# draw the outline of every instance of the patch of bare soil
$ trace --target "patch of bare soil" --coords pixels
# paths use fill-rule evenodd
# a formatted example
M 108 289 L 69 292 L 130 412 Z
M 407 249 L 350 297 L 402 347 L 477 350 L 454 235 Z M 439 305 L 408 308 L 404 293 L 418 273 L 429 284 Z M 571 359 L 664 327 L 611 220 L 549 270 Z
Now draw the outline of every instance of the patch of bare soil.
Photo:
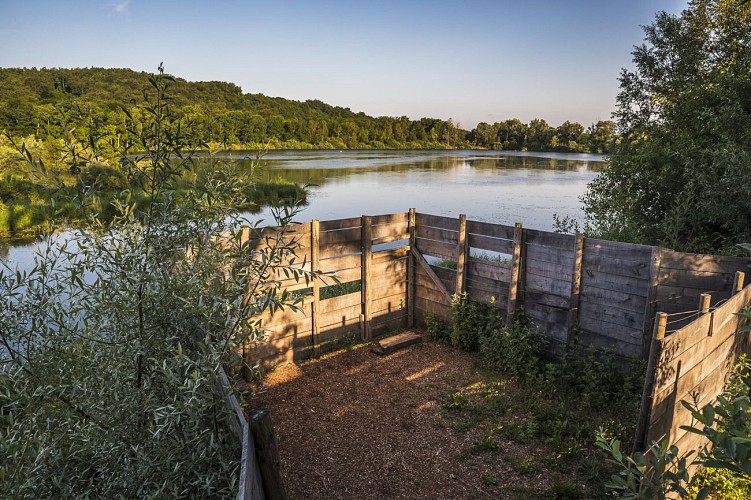
M 470 388 L 484 378 L 474 367 L 478 359 L 475 355 L 432 343 L 421 343 L 382 357 L 365 348 L 337 352 L 323 358 L 281 367 L 266 376 L 257 394 L 247 400 L 250 407 L 270 408 L 277 436 L 283 477 L 290 497 L 296 499 L 364 499 L 407 498 L 412 499 L 543 498 L 550 489 L 550 477 L 542 471 L 524 470 L 518 463 L 533 460 L 537 451 L 517 442 L 495 439 L 493 453 L 482 453 L 483 430 L 476 427 L 457 429 L 442 406 L 458 388 Z

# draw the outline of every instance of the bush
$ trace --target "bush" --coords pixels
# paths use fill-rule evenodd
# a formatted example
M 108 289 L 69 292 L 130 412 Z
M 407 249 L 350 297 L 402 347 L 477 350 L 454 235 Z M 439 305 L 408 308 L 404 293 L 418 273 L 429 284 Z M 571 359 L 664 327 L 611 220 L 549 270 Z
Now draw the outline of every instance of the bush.
M 480 340 L 480 350 L 483 364 L 486 368 L 528 379 L 536 375 L 545 345 L 543 338 L 533 333 L 530 327 L 530 322 L 523 310 L 519 310 L 515 315 L 512 327 L 498 326 Z
M 434 341 L 442 344 L 449 345 L 451 344 L 451 330 L 447 324 L 439 316 L 429 311 L 425 311 L 424 318 L 427 328 L 427 333 L 429 338 Z
M 487 335 L 500 321 L 498 314 L 491 305 L 475 301 L 469 298 L 466 292 L 461 294 L 454 294 L 452 302 L 453 311 L 451 333 L 451 344 L 455 347 L 468 351 L 478 351 L 481 339 Z

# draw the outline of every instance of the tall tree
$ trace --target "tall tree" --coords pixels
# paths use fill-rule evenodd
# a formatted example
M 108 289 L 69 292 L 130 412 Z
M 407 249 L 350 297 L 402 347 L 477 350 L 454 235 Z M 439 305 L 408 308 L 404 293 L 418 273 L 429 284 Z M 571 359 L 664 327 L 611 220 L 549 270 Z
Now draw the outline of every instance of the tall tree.
M 738 242 L 751 241 L 751 198 L 749 192 L 751 173 L 751 3 L 747 0 L 692 0 L 679 17 L 660 11 L 652 24 L 645 27 L 645 43 L 633 51 L 634 71 L 622 70 L 616 116 L 623 138 L 612 157 L 608 168 L 591 185 L 584 199 L 587 216 L 596 233 L 602 236 L 645 243 L 661 244 L 681 250 L 732 252 Z

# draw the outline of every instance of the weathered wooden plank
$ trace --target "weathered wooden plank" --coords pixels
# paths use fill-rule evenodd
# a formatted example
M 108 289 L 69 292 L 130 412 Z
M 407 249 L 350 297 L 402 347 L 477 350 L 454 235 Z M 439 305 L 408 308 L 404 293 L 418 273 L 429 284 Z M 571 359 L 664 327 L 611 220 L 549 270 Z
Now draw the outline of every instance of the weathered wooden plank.
M 403 243 L 401 244 L 407 243 L 409 235 L 405 233 L 405 234 L 394 235 L 373 239 L 373 246 L 379 245 L 383 245 L 389 243 L 397 242 L 398 241 Z
M 407 220 L 387 224 L 375 225 L 373 226 L 371 235 L 373 240 L 384 239 L 387 237 L 398 236 L 396 239 L 407 239 L 409 235 L 408 234 L 409 229 Z
M 384 260 L 377 263 L 373 263 L 371 267 L 371 272 L 372 276 L 381 276 L 385 274 L 398 274 L 403 276 L 406 273 L 407 263 L 406 259 L 400 259 L 396 260 Z
M 360 305 L 361 301 L 361 294 L 360 291 L 328 299 L 321 300 L 320 302 L 319 309 L 321 313 L 326 313 L 336 311 L 342 309 Z
M 346 307 L 336 310 L 324 313 L 321 314 L 320 322 L 321 328 L 334 324 L 338 324 L 344 321 L 354 319 L 359 319 L 361 312 L 360 304 Z
M 362 227 L 353 227 L 349 228 L 331 231 L 322 231 L 320 235 L 320 244 L 322 248 L 328 245 L 336 243 L 345 243 L 355 241 L 361 241 L 362 237 Z
M 595 254 L 597 255 L 587 255 L 584 260 L 586 268 L 592 270 L 614 275 L 627 276 L 649 279 L 650 275 L 651 260 L 637 262 L 632 260 L 622 259 Z
M 582 286 L 585 291 L 591 286 L 609 290 L 637 295 L 643 297 L 649 296 L 649 280 L 640 278 L 613 275 L 586 269 L 586 263 L 582 273 Z
M 528 274 L 533 274 L 539 276 L 547 277 L 566 281 L 571 283 L 573 265 L 564 265 L 536 260 L 528 258 L 526 262 L 526 269 Z
M 422 342 L 422 337 L 412 332 L 403 332 L 403 333 L 388 337 L 375 342 L 371 349 L 379 355 L 384 355 L 389 354 L 403 348 Z
M 318 278 L 313 279 L 312 296 L 313 303 L 311 304 L 312 312 L 312 340 L 314 351 L 317 340 L 320 333 L 320 313 L 319 309 L 320 303 L 320 296 L 321 280 Z M 311 266 L 314 271 L 320 269 L 320 250 L 319 246 L 320 232 L 320 222 L 316 219 L 311 220 Z
M 489 237 L 484 235 L 474 234 L 469 234 L 468 237 L 469 247 L 478 249 L 491 251 L 506 254 L 513 254 L 514 242 L 508 240 Z
M 415 260 L 431 280 L 433 280 L 434 284 L 439 288 L 441 295 L 443 295 L 442 300 L 447 300 L 450 304 L 451 300 L 451 295 L 442 280 L 437 275 L 431 266 L 426 262 L 418 248 L 412 248 L 412 254 L 415 258 Z
M 622 342 L 639 347 L 639 353 L 641 348 L 641 329 L 633 329 L 623 325 L 611 323 L 602 318 L 591 316 L 580 311 L 579 327 L 581 331 L 587 331 L 595 335 L 612 339 L 616 339 Z
M 304 308 L 296 311 L 291 308 L 287 307 L 283 310 L 278 310 L 273 313 L 267 310 L 258 316 L 263 326 L 274 324 L 282 324 L 294 322 L 307 316 L 307 312 Z
M 406 225 L 408 222 L 408 212 L 398 212 L 400 213 L 387 214 L 372 216 L 371 215 L 371 219 L 373 226 L 386 225 Z M 375 227 L 374 228 L 374 234 L 376 234 Z
M 574 256 L 574 252 L 569 250 L 533 245 L 525 245 L 526 255 L 526 260 L 528 261 L 533 260 L 554 263 L 569 268 L 573 266 Z
M 571 272 L 571 292 L 569 302 L 569 311 L 567 321 L 567 343 L 570 343 L 574 336 L 578 322 L 578 318 L 581 295 L 581 277 L 583 261 L 584 235 L 578 234 L 575 236 L 574 257 L 574 261 Z
M 359 268 L 361 265 L 361 256 L 349 254 L 341 255 L 320 259 L 320 269 L 324 272 L 334 272 L 345 269 L 349 269 L 355 267 Z
M 722 290 L 730 291 L 734 280 L 734 272 L 722 273 L 723 274 L 698 271 L 669 269 L 670 268 L 662 268 L 659 273 L 659 282 L 666 285 L 677 284 L 685 288 L 692 288 L 709 291 Z
M 746 258 L 686 253 L 678 252 L 670 250 L 664 250 L 661 266 L 662 270 L 667 268 L 679 270 L 708 272 L 719 273 L 733 273 L 738 270 L 743 271 L 747 270 L 751 263 L 751 259 Z
M 504 225 L 468 220 L 467 223 L 467 229 L 470 234 L 477 234 L 495 238 L 505 239 L 513 243 L 515 226 Z
M 374 283 L 373 290 L 373 296 L 374 300 L 399 294 L 406 300 L 407 282 L 402 279 L 397 281 L 386 281 Z
M 407 257 L 410 251 L 410 246 L 402 246 L 397 248 L 373 252 L 372 257 L 374 263 L 378 263 L 384 260 L 392 260 L 403 259 Z
M 567 314 L 567 310 L 552 307 L 536 303 L 531 303 L 529 304 L 525 304 L 525 311 L 530 317 L 541 320 L 560 325 L 565 329 Z
M 418 237 L 416 240 L 416 246 L 423 254 L 455 261 L 456 261 L 458 257 L 456 251 L 456 245 L 432 240 L 423 239 Z
M 652 255 L 652 247 L 650 246 L 593 239 L 588 237 L 585 242 L 584 254 L 592 257 L 597 256 L 608 257 L 639 262 L 649 262 Z
M 335 230 L 358 227 L 362 226 L 361 225 L 361 217 L 354 217 L 350 218 L 338 219 L 333 220 L 321 221 L 320 224 L 320 231 L 325 232 Z
M 416 308 L 417 311 L 430 312 L 439 316 L 445 319 L 449 319 L 452 314 L 451 306 L 422 297 L 418 295 L 415 300 Z
M 380 314 L 385 311 L 390 313 L 398 310 L 402 310 L 406 309 L 406 298 L 403 293 L 373 300 L 372 304 L 373 314 Z
M 335 271 L 334 276 L 342 283 L 346 283 L 359 280 L 361 279 L 361 268 L 359 267 L 355 267 L 347 269 L 343 269 Z M 332 286 L 336 284 L 332 278 L 324 278 L 325 286 Z
M 342 336 L 345 332 L 360 333 L 361 328 L 360 321 L 360 314 L 354 315 L 351 315 L 344 314 L 339 317 L 332 317 L 328 318 L 328 324 L 322 325 L 319 340 L 319 345 L 323 344 L 328 340 Z
M 506 283 L 491 279 L 477 276 L 473 276 L 467 279 L 467 286 L 471 286 L 478 289 L 483 289 L 488 291 L 492 291 L 499 292 L 503 289 L 507 295 L 509 288 L 508 283 Z
M 372 320 L 374 332 L 378 335 L 385 333 L 392 333 L 395 327 L 403 328 L 406 322 L 406 309 L 402 309 L 391 313 L 383 313 L 376 316 Z
M 445 243 L 450 243 L 455 245 L 458 241 L 458 231 L 444 229 L 427 226 L 421 226 L 417 225 L 415 233 L 416 237 L 426 239 L 444 242 Z
M 534 303 L 558 308 L 570 310 L 570 297 L 555 295 L 543 292 L 533 291 L 529 289 L 525 291 L 524 298 L 524 303 Z
M 493 263 L 483 260 L 470 257 L 468 260 L 468 278 L 473 279 L 481 277 L 507 283 L 511 281 L 511 267 L 506 265 Z
M 458 218 L 453 218 L 441 216 L 418 213 L 416 215 L 416 227 L 424 226 L 428 226 L 458 231 Z
M 359 255 L 361 251 L 361 244 L 360 240 L 353 240 L 348 242 L 330 243 L 321 246 L 320 251 L 320 258 L 325 259 L 343 256 L 346 255 L 357 255 L 359 260 Z
M 528 271 L 525 278 L 526 290 L 544 292 L 551 295 L 555 295 L 563 297 L 567 299 L 570 297 L 571 282 L 532 274 Z
M 589 284 L 581 289 L 581 299 L 603 304 L 610 304 L 618 309 L 633 310 L 643 310 L 647 303 L 647 297 L 606 289 Z
M 562 249 L 573 253 L 575 244 L 575 236 L 566 234 L 555 233 L 530 229 L 525 229 L 525 240 L 528 245 L 533 245 L 551 247 Z
M 611 351 L 620 356 L 631 358 L 640 356 L 641 350 L 641 341 L 637 344 L 622 340 L 613 336 L 605 336 L 598 332 L 594 332 L 588 329 L 580 328 L 578 332 L 578 343 L 583 346 L 592 346 L 598 349 L 602 349 Z
M 579 309 L 581 314 L 599 318 L 610 323 L 626 326 L 630 329 L 641 332 L 643 327 L 643 311 L 628 311 L 612 308 L 608 306 L 589 302 L 581 303 Z
M 452 295 L 456 292 L 455 287 L 455 279 L 456 271 L 454 270 L 436 266 L 430 266 L 430 267 L 441 281 L 441 282 L 445 287 L 448 292 Z
M 526 234 L 521 223 L 516 223 L 514 233 L 514 247 L 512 255 L 511 274 L 509 285 L 509 289 L 506 314 L 506 326 L 511 327 L 513 323 L 513 318 L 517 308 L 517 303 L 520 290 L 526 289 L 527 277 L 522 271 L 523 248 L 526 244 L 525 240 Z

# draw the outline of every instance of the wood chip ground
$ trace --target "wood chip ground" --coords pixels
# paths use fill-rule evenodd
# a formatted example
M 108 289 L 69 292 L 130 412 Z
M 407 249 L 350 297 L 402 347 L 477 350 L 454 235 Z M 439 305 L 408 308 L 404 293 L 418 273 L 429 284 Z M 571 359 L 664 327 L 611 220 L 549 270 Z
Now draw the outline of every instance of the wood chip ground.
M 549 498 L 551 475 L 544 470 L 522 469 L 517 464 L 533 462 L 540 451 L 517 442 L 496 439 L 497 449 L 492 453 L 472 453 L 484 436 L 481 429 L 456 430 L 442 408 L 442 403 L 457 387 L 470 388 L 484 378 L 476 368 L 477 356 L 433 343 L 421 343 L 385 356 L 378 356 L 365 347 L 331 354 L 320 359 L 279 367 L 266 376 L 255 395 L 248 398 L 249 407 L 268 407 L 271 411 L 277 436 L 283 477 L 290 497 L 294 499 L 382 499 L 386 498 L 421 499 Z

